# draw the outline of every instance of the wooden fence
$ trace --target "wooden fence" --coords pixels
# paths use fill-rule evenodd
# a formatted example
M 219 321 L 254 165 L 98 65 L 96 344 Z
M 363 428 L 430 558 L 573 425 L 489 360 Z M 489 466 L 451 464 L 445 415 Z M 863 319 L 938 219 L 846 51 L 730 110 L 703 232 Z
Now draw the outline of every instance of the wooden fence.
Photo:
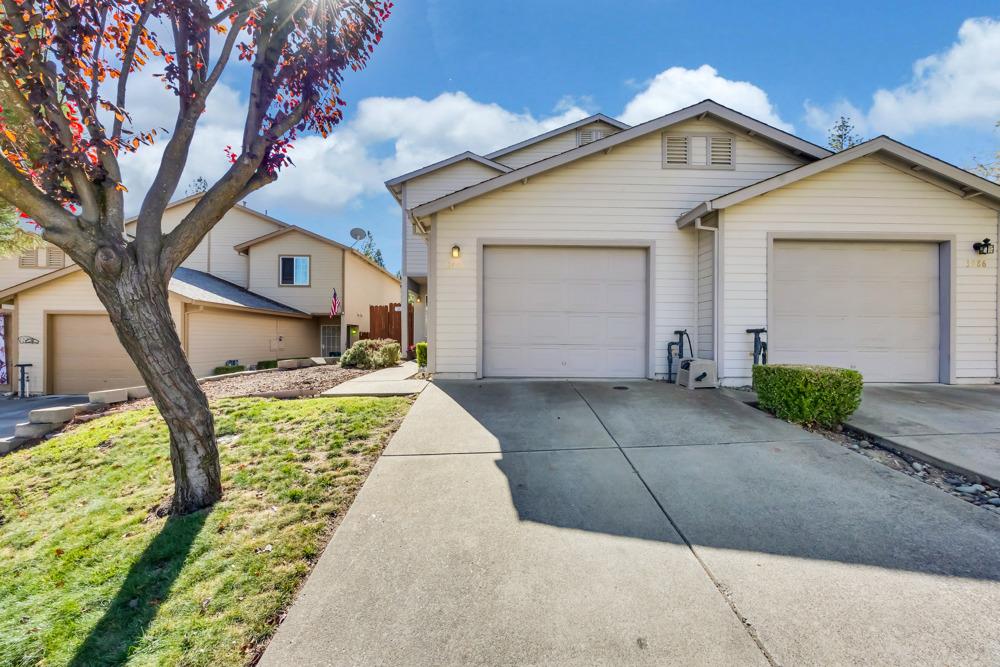
M 401 342 L 402 354 L 406 357 L 406 351 L 413 343 L 414 308 L 412 304 L 408 304 L 408 313 L 407 317 L 408 327 L 408 340 L 407 345 L 402 345 L 401 336 L 401 313 L 400 304 L 391 304 L 387 305 L 370 305 L 369 331 L 360 334 L 360 338 L 388 338 Z

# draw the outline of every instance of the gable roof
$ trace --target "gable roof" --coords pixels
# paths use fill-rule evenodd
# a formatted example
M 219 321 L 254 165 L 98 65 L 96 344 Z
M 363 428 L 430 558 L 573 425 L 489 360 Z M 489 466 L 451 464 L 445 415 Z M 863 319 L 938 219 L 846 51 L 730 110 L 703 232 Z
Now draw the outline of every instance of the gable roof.
M 241 203 L 237 203 L 231 208 L 240 210 L 281 227 L 289 226 L 288 224 L 264 213 L 248 207 Z M 165 209 L 166 210 L 194 201 L 202 197 L 204 193 L 200 192 L 170 202 Z M 127 226 L 137 220 L 138 214 L 124 220 L 123 225 Z
M 482 195 L 586 157 L 690 119 L 708 117 L 739 129 L 748 135 L 770 141 L 797 155 L 816 160 L 831 156 L 830 151 L 710 100 L 705 100 L 696 104 L 556 155 L 549 157 L 417 206 L 410 210 L 414 218 L 421 218 Z
M 314 240 L 339 248 L 365 262 L 394 280 L 399 279 L 383 267 L 377 264 L 364 254 L 351 247 L 344 245 L 329 238 L 296 225 L 286 224 L 284 228 L 241 243 L 234 246 L 234 250 L 240 253 L 245 253 L 253 246 L 282 236 L 289 233 L 300 233 Z
M 385 181 L 385 186 L 395 195 L 399 195 L 395 187 L 409 180 L 466 160 L 471 160 L 502 173 L 511 171 L 510 167 L 474 153 L 469 150 L 429 165 Z
M 600 113 L 598 113 L 560 127 L 536 136 L 487 154 L 485 158 L 494 159 L 545 140 L 596 122 L 602 122 L 621 130 L 631 128 L 628 124 Z
M 312 316 L 207 273 L 182 267 L 177 269 L 168 284 L 168 290 L 190 303 L 255 312 L 270 313 L 287 316 L 308 318 Z M 69 266 L 50 272 L 0 291 L 0 300 L 5 300 L 12 296 L 69 275 L 82 271 L 79 265 L 74 264 Z
M 729 207 L 865 156 L 880 154 L 899 162 L 919 178 L 922 171 L 935 175 L 934 183 L 966 199 L 984 195 L 995 204 L 990 207 L 1000 209 L 1000 185 L 883 135 L 873 139 L 820 160 L 791 170 L 702 203 L 678 217 L 676 222 L 679 228 L 685 227 L 711 212 Z

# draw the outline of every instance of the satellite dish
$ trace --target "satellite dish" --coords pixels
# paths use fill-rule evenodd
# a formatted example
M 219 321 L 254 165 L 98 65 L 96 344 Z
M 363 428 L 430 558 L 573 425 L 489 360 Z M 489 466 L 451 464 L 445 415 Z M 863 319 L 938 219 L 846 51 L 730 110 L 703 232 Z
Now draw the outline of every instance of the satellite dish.
M 366 231 L 361 228 L 357 227 L 350 230 L 350 235 L 355 241 L 359 241 L 365 239 L 367 235 Z

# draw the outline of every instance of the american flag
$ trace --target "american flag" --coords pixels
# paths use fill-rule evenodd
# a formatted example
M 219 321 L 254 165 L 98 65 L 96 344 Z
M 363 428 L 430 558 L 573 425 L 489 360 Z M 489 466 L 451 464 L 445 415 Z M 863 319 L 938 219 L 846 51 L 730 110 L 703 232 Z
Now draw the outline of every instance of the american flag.
M 341 307 L 341 303 L 336 290 L 334 288 L 331 300 L 330 315 L 331 318 L 336 316 L 340 313 Z

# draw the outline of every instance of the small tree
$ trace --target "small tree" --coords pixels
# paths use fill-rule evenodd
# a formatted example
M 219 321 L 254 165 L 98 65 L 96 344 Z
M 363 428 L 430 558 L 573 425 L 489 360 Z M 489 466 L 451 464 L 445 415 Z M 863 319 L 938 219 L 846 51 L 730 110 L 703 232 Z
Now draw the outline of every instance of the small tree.
M 828 133 L 828 145 L 831 150 L 835 152 L 839 152 L 864 142 L 864 138 L 855 133 L 855 128 L 849 117 L 841 116 Z
M 0 129 L 0 195 L 41 226 L 43 238 L 62 248 L 89 276 L 121 342 L 136 365 L 170 431 L 170 451 L 175 483 L 172 511 L 183 514 L 209 505 L 221 497 L 221 475 L 211 410 L 184 356 L 168 306 L 167 284 L 174 271 L 229 209 L 250 193 L 274 181 L 289 162 L 288 150 L 298 134 L 311 131 L 326 136 L 341 120 L 343 72 L 363 68 L 379 39 L 393 3 L 383 0 L 77 0 L 73 2 L 2 0 L 3 19 L 0 23 L 0 82 L 12 91 L 15 110 L 31 120 L 43 151 L 39 159 L 31 153 L 32 140 L 5 123 Z M 217 83 L 233 59 L 246 63 L 247 102 L 241 145 L 224 149 L 231 165 L 169 233 L 163 233 L 161 220 L 182 176 L 196 129 Z M 119 158 L 159 140 L 158 130 L 146 128 L 128 112 L 129 81 L 137 71 L 156 62 L 161 69 L 156 75 L 177 98 L 176 116 L 153 180 L 140 203 L 133 240 L 124 236 L 124 187 Z M 169 32 L 169 39 L 161 40 L 155 30 Z
M 1000 149 L 994 153 L 993 159 L 989 161 L 985 161 L 974 157 L 974 165 L 972 169 L 973 172 L 989 180 L 1000 183 Z M 1000 128 L 1000 121 L 995 125 Z
M 382 254 L 375 244 L 372 232 L 369 230 L 366 234 L 364 245 L 362 247 L 361 252 L 367 257 L 380 267 L 385 268 L 385 266 Z

